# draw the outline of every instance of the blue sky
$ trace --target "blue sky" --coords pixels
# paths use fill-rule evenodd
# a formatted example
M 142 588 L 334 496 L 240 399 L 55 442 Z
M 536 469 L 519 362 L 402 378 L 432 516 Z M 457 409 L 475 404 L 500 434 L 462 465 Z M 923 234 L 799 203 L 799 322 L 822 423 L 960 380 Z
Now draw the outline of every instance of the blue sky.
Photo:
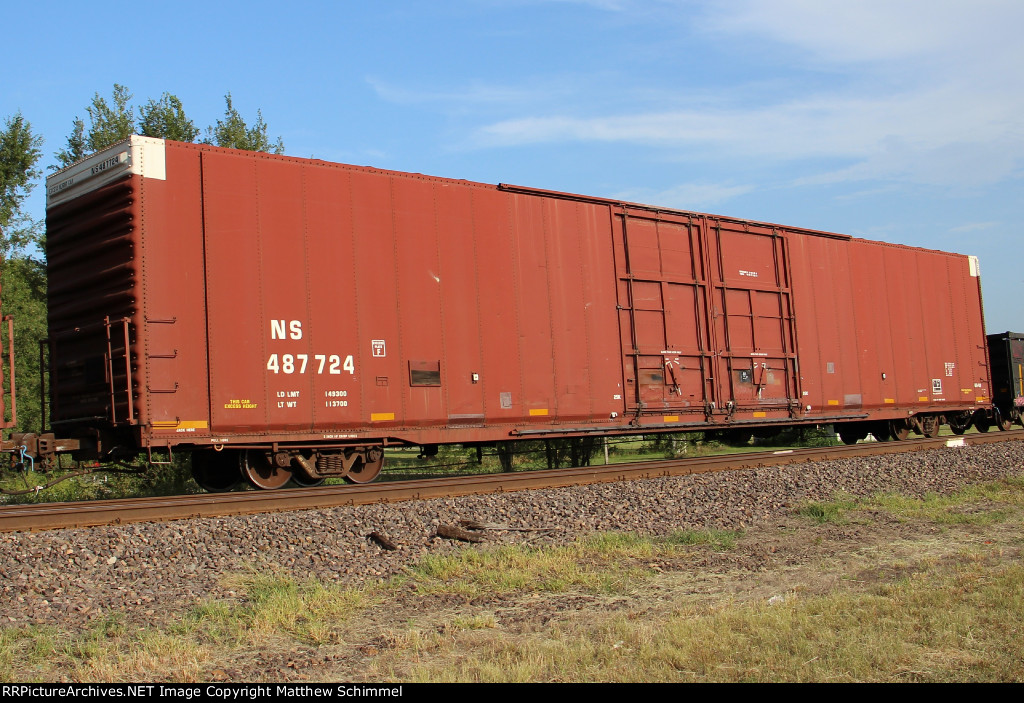
M 0 89 L 0 119 L 20 110 L 44 139 L 47 165 L 96 91 L 108 97 L 115 81 L 134 91 L 136 105 L 167 91 L 181 98 L 188 114 L 203 128 L 222 116 L 226 91 L 250 121 L 260 108 L 273 136 L 281 135 L 289 154 L 495 183 L 504 182 L 763 220 L 980 256 L 988 331 L 1023 330 L 1021 243 L 1024 143 L 1024 1 L 728 0 L 503 0 L 412 2 L 180 2 L 166 4 L 54 1 L 43 3 L 3 3 L 0 21 L 6 28 Z M 42 216 L 40 196 L 31 205 Z

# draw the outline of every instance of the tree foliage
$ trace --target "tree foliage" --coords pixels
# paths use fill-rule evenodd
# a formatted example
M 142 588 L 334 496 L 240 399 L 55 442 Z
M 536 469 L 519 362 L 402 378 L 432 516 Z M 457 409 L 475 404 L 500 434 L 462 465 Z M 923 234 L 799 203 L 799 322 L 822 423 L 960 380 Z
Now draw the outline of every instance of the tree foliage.
M 45 262 L 26 256 L 16 256 L 4 260 L 0 276 L 3 314 L 13 316 L 15 331 L 14 342 L 15 368 L 15 378 L 17 397 L 17 431 L 39 431 L 42 426 L 40 390 L 39 342 L 47 336 L 46 279 Z M 3 366 L 5 382 L 5 403 L 9 401 L 9 386 L 11 376 L 7 358 L 6 322 L 3 326 L 4 352 Z
M 72 131 L 66 141 L 66 147 L 55 154 L 55 157 L 58 161 L 60 165 L 55 168 L 62 168 L 72 164 L 83 158 L 86 154 L 86 143 L 84 129 L 84 122 L 80 117 L 76 116 L 73 123 Z
M 19 429 L 38 429 L 40 425 L 38 343 L 46 334 L 46 281 L 44 264 L 37 257 L 41 250 L 42 230 L 41 223 L 32 221 L 22 207 L 39 174 L 37 164 L 41 156 L 42 139 L 32 133 L 31 126 L 20 113 L 6 121 L 0 136 L 0 254 L 3 258 L 0 274 L 0 296 L 3 315 L 14 315 L 16 321 L 14 374 L 17 385 Z M 11 374 L 5 353 L 3 359 L 4 392 L 5 402 L 9 398 Z M 6 347 L 6 324 L 2 324 L 2 335 Z
M 186 116 L 180 99 L 174 95 L 164 92 L 159 101 L 150 99 L 145 106 L 141 108 L 138 126 L 138 133 L 145 136 L 161 138 L 184 142 L 194 142 L 200 133 L 200 129 L 196 127 L 193 121 Z
M 225 147 L 279 154 L 284 154 L 284 146 L 280 137 L 272 144 L 268 136 L 268 128 L 262 117 L 261 111 L 257 109 L 257 119 L 254 125 L 250 128 L 234 106 L 230 91 L 225 95 L 226 107 L 225 115 L 223 120 L 218 120 L 214 127 L 209 128 L 206 142 Z
M 86 146 L 90 152 L 97 152 L 128 137 L 133 133 L 134 123 L 134 109 L 131 104 L 132 94 L 125 86 L 115 83 L 110 104 L 96 92 L 90 106 L 86 108 L 90 121 L 90 129 L 86 139 Z
M 38 225 L 32 222 L 22 211 L 22 204 L 33 188 L 33 182 L 39 175 L 36 165 L 41 156 L 42 139 L 32 133 L 31 126 L 20 113 L 7 120 L 0 136 L 0 255 L 5 256 L 22 251 L 31 244 L 38 244 L 40 237 Z
M 165 91 L 158 100 L 150 98 L 138 111 L 139 115 L 136 123 L 131 91 L 121 84 L 115 84 L 109 100 L 96 93 L 86 111 L 89 121 L 88 130 L 84 120 L 76 116 L 64 149 L 55 154 L 59 168 L 65 167 L 130 136 L 133 132 L 141 135 L 194 143 L 202 132 L 186 114 L 181 99 Z M 226 108 L 224 118 L 207 128 L 207 136 L 202 142 L 233 148 L 282 154 L 285 146 L 279 136 L 275 142 L 270 141 L 267 126 L 259 109 L 254 125 L 250 127 L 233 104 L 231 92 L 225 94 Z
M 97 92 L 86 110 L 89 120 L 89 127 L 87 132 L 84 121 L 78 117 L 74 119 L 72 131 L 67 140 L 67 147 L 54 154 L 61 167 L 65 167 L 92 153 L 99 151 L 130 136 L 134 130 L 134 109 L 131 103 L 133 95 L 126 87 L 120 84 L 114 84 L 110 103 Z

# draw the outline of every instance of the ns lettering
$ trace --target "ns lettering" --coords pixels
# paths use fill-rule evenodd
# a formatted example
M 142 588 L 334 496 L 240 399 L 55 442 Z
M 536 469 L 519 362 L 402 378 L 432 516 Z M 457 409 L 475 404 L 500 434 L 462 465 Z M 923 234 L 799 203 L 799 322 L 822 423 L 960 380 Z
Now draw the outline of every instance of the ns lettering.
M 301 340 L 303 335 L 302 328 L 302 324 L 300 320 L 271 320 L 271 339 L 284 339 Z

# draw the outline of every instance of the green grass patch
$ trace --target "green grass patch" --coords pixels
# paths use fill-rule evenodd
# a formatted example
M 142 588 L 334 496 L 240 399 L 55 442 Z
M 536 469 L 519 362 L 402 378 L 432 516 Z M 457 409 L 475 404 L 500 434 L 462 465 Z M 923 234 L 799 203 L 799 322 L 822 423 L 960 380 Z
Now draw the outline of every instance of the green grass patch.
M 0 682 L 51 681 L 66 677 L 73 681 L 109 681 L 118 682 L 146 680 L 194 682 L 206 679 L 212 666 L 240 651 L 260 651 L 274 644 L 323 646 L 337 643 L 351 616 L 380 605 L 384 587 L 374 595 L 369 590 L 251 572 L 234 576 L 231 585 L 242 595 L 239 601 L 213 601 L 200 604 L 165 626 L 148 628 L 127 624 L 124 618 L 114 614 L 70 634 L 51 628 L 0 628 Z
M 412 581 L 421 594 L 446 593 L 472 597 L 491 594 L 506 594 L 530 590 L 549 592 L 562 592 L 571 589 L 602 593 L 626 593 L 644 570 L 625 563 L 616 563 L 611 554 L 622 549 L 621 545 L 596 545 L 589 548 L 580 544 L 566 547 L 540 548 L 509 546 L 486 550 L 468 549 L 452 555 L 428 555 L 410 570 Z
M 1002 522 L 1010 515 L 1009 507 L 1024 504 L 1024 479 L 1011 477 L 994 482 L 968 487 L 949 495 L 929 494 L 922 499 L 892 494 L 877 495 L 863 502 L 865 507 L 884 510 L 898 517 L 929 520 L 941 524 L 964 524 L 981 525 Z M 997 508 L 993 506 L 1002 504 L 1003 508 Z
M 46 680 L 41 674 L 47 663 L 52 661 L 57 650 L 60 637 L 55 629 L 43 627 L 32 627 L 28 628 L 0 628 L 0 682 L 5 683 Z
M 690 546 L 707 546 L 718 551 L 729 551 L 735 548 L 737 540 L 743 535 L 743 531 L 715 530 L 676 530 L 662 539 L 666 544 Z
M 925 520 L 945 525 L 958 524 L 981 525 L 1005 521 L 1011 513 L 1009 509 L 997 508 L 992 505 L 1017 506 L 1024 504 L 1024 479 L 1017 477 L 1007 477 L 997 481 L 971 486 L 947 495 L 929 494 L 922 498 L 907 496 L 895 493 L 882 493 L 866 498 L 854 498 L 842 495 L 832 501 L 810 502 L 798 508 L 796 513 L 820 524 L 831 523 L 842 524 L 846 522 L 848 513 L 860 510 L 884 511 L 898 518 Z
M 171 465 L 147 465 L 140 459 L 135 459 L 134 468 L 118 466 L 97 469 L 95 473 L 76 474 L 80 469 L 72 467 L 56 468 L 45 473 L 36 471 L 15 472 L 9 471 L 0 472 L 0 488 L 11 492 L 30 491 L 26 493 L 10 494 L 0 494 L 0 504 L 23 504 L 79 501 L 182 494 L 202 492 L 191 478 L 187 457 L 176 455 Z M 36 490 L 54 481 L 54 485 Z
M 798 508 L 796 513 L 818 524 L 832 523 L 837 524 L 845 524 L 847 520 L 846 513 L 863 508 L 862 504 L 850 497 L 840 497 L 832 501 L 816 502 L 810 502 Z
M 252 572 L 233 577 L 231 585 L 245 595 L 239 602 L 216 601 L 197 606 L 182 622 L 179 631 L 215 641 L 238 646 L 272 635 L 284 635 L 304 643 L 317 645 L 337 641 L 339 628 L 354 614 L 377 604 L 378 600 L 369 590 L 324 583 L 314 579 L 298 580 L 290 577 Z
M 583 538 L 570 545 L 555 547 L 504 546 L 492 549 L 467 549 L 449 555 L 428 555 L 409 571 L 418 592 L 459 594 L 469 597 L 498 593 L 507 594 L 532 590 L 557 593 L 573 590 L 604 594 L 622 594 L 632 591 L 637 583 L 656 573 L 649 563 L 652 559 L 667 558 L 678 554 L 680 548 L 707 546 L 719 550 L 732 550 L 742 532 L 703 530 L 699 531 L 677 531 L 661 538 L 618 532 L 600 533 Z

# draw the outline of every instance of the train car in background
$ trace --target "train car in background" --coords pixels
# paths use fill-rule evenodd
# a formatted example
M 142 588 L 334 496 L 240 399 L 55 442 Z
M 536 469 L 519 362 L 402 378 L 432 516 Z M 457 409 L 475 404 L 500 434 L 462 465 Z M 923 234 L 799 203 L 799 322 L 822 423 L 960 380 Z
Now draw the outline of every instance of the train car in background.
M 137 454 L 191 452 L 195 476 L 207 489 L 227 488 L 243 476 L 262 489 L 338 476 L 362 483 L 380 472 L 384 446 L 492 443 L 517 439 L 747 428 L 764 432 L 784 426 L 833 424 L 844 440 L 904 438 L 913 431 L 933 436 L 945 421 L 959 430 L 988 423 L 994 415 L 977 260 L 972 257 L 766 223 L 508 185 L 486 184 L 134 136 L 51 176 L 47 183 L 51 431 L 23 439 L 42 460 L 66 450 L 81 458 L 114 459 Z
M 1024 334 L 1009 332 L 987 335 L 993 387 L 993 400 L 996 410 L 996 420 L 1004 430 L 1015 422 L 1024 424 Z

